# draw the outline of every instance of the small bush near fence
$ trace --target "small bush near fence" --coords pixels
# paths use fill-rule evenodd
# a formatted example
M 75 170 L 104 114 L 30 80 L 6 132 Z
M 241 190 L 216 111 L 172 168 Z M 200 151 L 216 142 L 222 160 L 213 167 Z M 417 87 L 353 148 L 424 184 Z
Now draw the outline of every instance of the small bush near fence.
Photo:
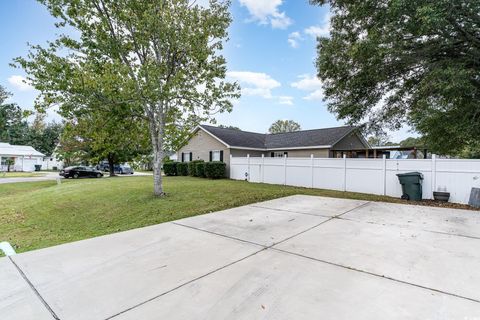
M 205 161 L 201 160 L 195 160 L 188 163 L 188 173 L 191 177 L 192 176 L 198 177 L 199 175 L 197 174 L 196 167 L 197 163 L 202 163 Z
M 177 175 L 180 176 L 188 176 L 188 163 L 186 162 L 180 162 L 176 164 L 177 171 Z
M 205 174 L 205 169 L 206 163 L 202 161 L 201 162 L 197 162 L 195 165 L 195 176 L 200 177 L 206 177 Z
M 213 179 L 224 178 L 226 173 L 226 164 L 223 162 L 217 161 L 213 161 L 215 162 L 207 162 L 205 165 L 205 177 Z
M 170 162 L 166 162 L 163 164 L 163 168 L 165 175 L 169 176 L 173 176 L 177 175 L 177 162 L 169 161 Z

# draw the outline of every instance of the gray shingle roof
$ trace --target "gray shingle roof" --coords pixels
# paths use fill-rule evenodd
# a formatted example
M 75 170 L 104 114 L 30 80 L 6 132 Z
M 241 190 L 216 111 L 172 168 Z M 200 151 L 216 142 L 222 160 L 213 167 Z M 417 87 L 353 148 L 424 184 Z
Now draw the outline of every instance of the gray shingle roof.
M 336 143 L 357 128 L 352 126 L 346 126 L 320 129 L 299 131 L 295 132 L 274 134 L 263 134 L 223 128 L 219 128 L 214 126 L 202 125 L 200 126 L 230 146 L 238 147 L 262 149 L 275 149 L 286 148 L 305 147 L 330 146 Z

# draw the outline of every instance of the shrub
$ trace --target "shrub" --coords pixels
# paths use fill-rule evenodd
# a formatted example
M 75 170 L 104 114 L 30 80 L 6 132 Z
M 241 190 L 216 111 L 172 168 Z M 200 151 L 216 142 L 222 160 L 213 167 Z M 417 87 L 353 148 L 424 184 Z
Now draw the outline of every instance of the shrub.
M 196 160 L 188 162 L 188 174 L 191 176 L 198 176 L 196 172 L 196 164 L 201 162 L 201 163 L 205 162 L 202 160 Z
M 177 171 L 177 175 L 180 176 L 187 176 L 188 174 L 188 163 L 184 162 L 180 162 L 176 164 Z
M 211 162 L 207 162 L 205 165 L 205 177 L 213 179 L 224 178 L 226 174 L 226 164 L 223 162 L 218 161 L 215 161 Z
M 201 162 L 197 162 L 195 165 L 195 176 L 200 177 L 206 177 L 205 174 L 205 169 L 206 163 L 202 161 Z
M 169 176 L 173 176 L 177 175 L 177 162 L 169 161 L 170 162 L 165 162 L 163 165 L 163 170 L 165 174 L 165 175 Z

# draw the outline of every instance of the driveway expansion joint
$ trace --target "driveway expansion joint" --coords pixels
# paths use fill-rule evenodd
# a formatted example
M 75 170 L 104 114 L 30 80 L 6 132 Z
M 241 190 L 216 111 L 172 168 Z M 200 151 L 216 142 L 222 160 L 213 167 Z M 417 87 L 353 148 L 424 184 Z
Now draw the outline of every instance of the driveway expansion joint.
M 104 319 L 105 320 L 109 320 L 121 315 L 141 306 L 146 304 L 159 298 L 181 288 L 201 279 L 231 266 L 252 257 L 253 256 L 268 249 L 269 248 L 261 248 L 261 249 L 250 254 L 242 258 L 227 264 L 211 271 L 205 274 L 188 281 L 179 285 L 160 294 L 155 296 L 135 305 L 117 313 Z M 57 320 L 61 320 L 58 317 Z
M 41 295 L 39 292 L 21 269 L 16 263 L 11 256 L 8 256 L 9 261 L 10 260 L 21 276 L 27 283 L 37 297 L 45 307 L 55 320 L 60 320 L 60 319 L 46 301 Z
M 275 248 L 268 248 L 276 251 L 285 253 L 311 260 L 337 267 L 338 267 L 352 271 L 361 273 L 376 277 L 381 278 L 399 283 L 400 283 L 435 292 L 474 302 L 480 304 L 480 300 L 456 294 L 425 286 L 390 277 L 383 275 L 378 274 L 364 270 L 355 268 L 332 262 L 312 257 L 296 253 L 281 249 Z

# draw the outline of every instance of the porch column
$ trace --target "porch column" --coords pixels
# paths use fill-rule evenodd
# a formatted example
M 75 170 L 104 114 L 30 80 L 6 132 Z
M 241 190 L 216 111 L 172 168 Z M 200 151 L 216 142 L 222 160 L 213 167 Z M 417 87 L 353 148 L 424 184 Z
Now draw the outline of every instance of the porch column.
M 377 151 L 375 148 L 373 151 L 373 157 L 376 158 L 377 158 Z
M 366 156 L 364 157 L 368 159 L 369 157 L 369 149 L 366 149 L 365 153 L 366 151 Z

